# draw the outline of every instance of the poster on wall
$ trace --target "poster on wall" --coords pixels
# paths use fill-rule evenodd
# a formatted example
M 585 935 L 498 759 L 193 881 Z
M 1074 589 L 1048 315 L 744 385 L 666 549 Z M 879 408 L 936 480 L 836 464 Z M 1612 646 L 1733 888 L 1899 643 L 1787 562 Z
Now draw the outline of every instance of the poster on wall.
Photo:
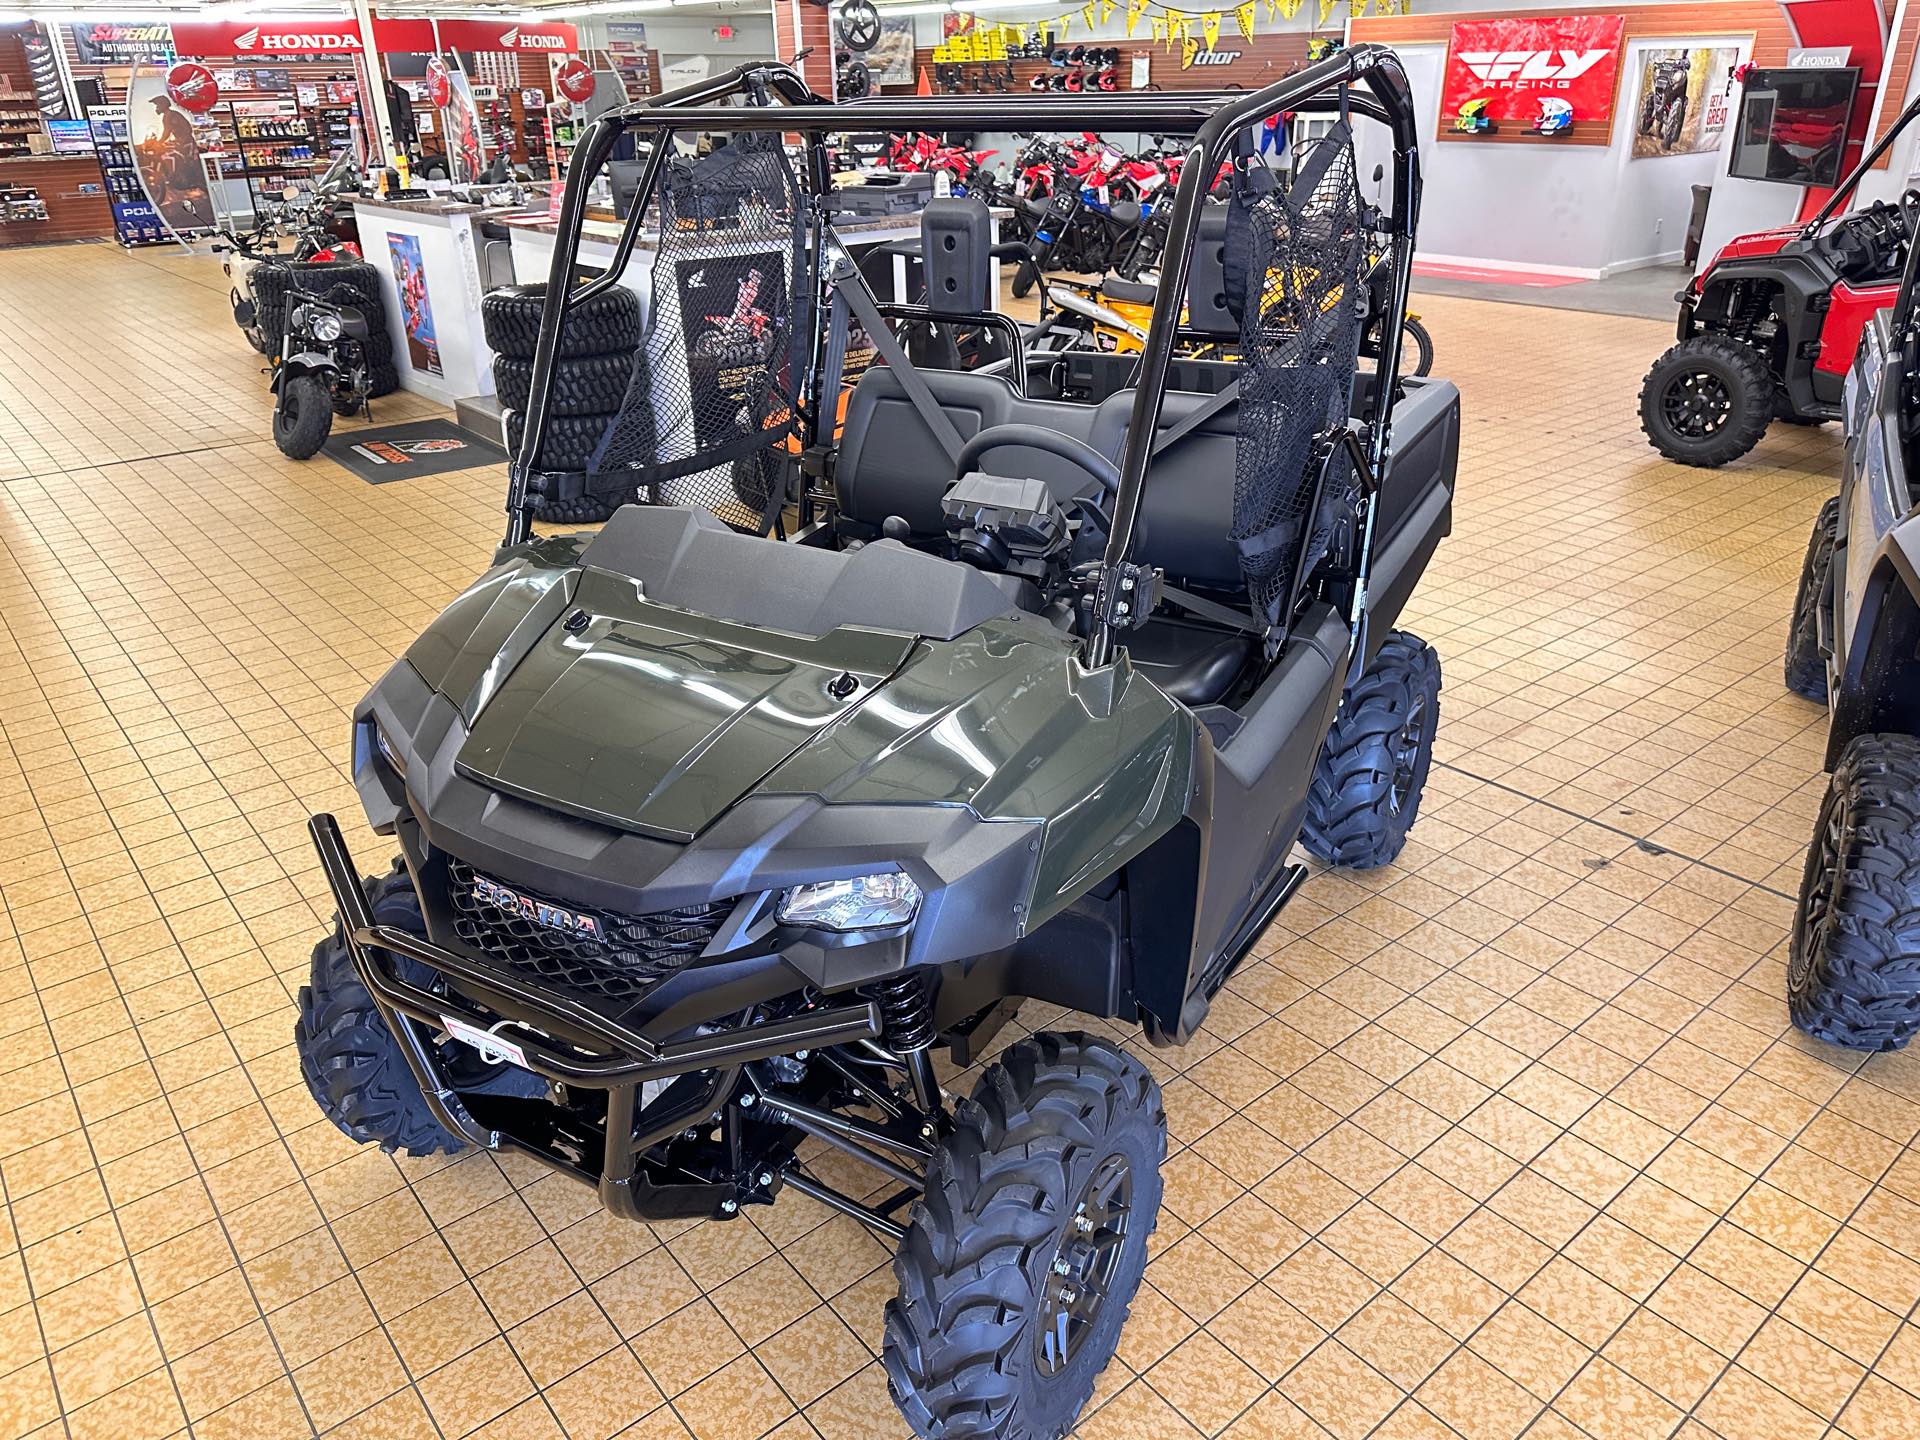
M 1739 51 L 1732 46 L 1649 50 L 1644 52 L 1636 126 L 1630 158 L 1639 159 L 1717 152 L 1725 136 L 1731 113 L 1728 91 L 1730 73 L 1739 60 Z
M 140 185 L 159 220 L 177 236 L 214 229 L 219 223 L 212 200 L 212 190 L 191 115 L 174 101 L 167 89 L 167 66 L 141 65 L 133 68 L 127 94 L 128 141 Z
M 872 82 L 878 85 L 913 84 L 916 79 L 914 63 L 915 47 L 913 23 L 912 19 L 881 19 L 879 37 L 873 48 L 862 56 L 869 68 Z
M 653 93 L 654 88 L 644 22 L 609 22 L 606 27 L 607 39 L 607 53 L 629 100 L 638 101 Z
M 389 232 L 389 248 L 410 364 L 415 371 L 438 375 L 444 374 L 418 237 L 412 234 Z
M 443 110 L 445 142 L 451 178 L 457 184 L 475 183 L 486 167 L 487 157 L 474 92 L 464 72 L 455 70 L 448 73 L 449 97 Z
M 1624 15 L 1583 15 L 1539 18 L 1506 18 L 1456 22 L 1452 28 L 1442 85 L 1441 122 L 1444 133 L 1467 107 L 1486 102 L 1474 112 L 1493 122 L 1510 122 L 1517 130 L 1536 121 L 1543 100 L 1558 100 L 1570 105 L 1575 121 L 1606 120 L 1612 116 L 1625 23 Z

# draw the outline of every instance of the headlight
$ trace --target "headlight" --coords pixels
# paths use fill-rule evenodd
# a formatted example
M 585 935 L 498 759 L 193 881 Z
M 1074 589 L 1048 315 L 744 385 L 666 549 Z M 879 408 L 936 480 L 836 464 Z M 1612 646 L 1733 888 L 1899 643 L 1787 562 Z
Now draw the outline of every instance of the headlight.
M 313 338 L 329 343 L 339 340 L 342 332 L 342 323 L 340 317 L 334 312 L 317 309 L 309 312 L 309 319 Z
M 877 874 L 794 886 L 783 895 L 776 910 L 778 920 L 784 924 L 843 932 L 897 928 L 914 920 L 923 895 L 917 884 L 902 872 L 890 871 Z

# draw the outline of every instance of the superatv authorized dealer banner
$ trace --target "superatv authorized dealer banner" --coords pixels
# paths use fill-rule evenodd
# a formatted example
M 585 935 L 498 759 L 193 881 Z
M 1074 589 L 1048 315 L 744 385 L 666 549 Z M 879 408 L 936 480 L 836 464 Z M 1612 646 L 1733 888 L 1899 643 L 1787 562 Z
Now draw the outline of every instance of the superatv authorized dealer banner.
M 1472 100 L 1487 99 L 1486 114 L 1490 120 L 1531 123 L 1539 113 L 1538 100 L 1554 97 L 1570 104 L 1575 120 L 1603 120 L 1611 118 L 1618 81 L 1625 20 L 1622 14 L 1464 21 L 1453 24 L 1442 87 L 1441 120 L 1444 131 Z

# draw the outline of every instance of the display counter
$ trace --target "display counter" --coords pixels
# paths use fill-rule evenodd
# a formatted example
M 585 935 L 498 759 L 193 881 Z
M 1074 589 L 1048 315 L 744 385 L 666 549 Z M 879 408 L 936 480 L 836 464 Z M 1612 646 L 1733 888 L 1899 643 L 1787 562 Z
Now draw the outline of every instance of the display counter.
M 79 154 L 12 156 L 0 160 L 0 247 L 113 236 L 113 226 L 103 175 L 95 155 Z
M 490 212 L 475 204 L 439 199 L 392 201 L 362 198 L 353 205 L 363 257 L 383 275 L 388 325 L 401 386 L 451 405 L 459 399 L 493 394 L 491 357 L 482 338 L 480 303 L 485 287 L 482 282 L 477 227 Z
M 481 296 L 496 284 L 545 282 L 550 274 L 558 224 L 544 213 L 530 214 L 441 199 L 397 200 L 361 199 L 353 204 L 364 258 L 384 275 L 390 336 L 402 387 L 448 403 L 493 395 L 492 358 L 483 338 Z M 845 219 L 835 226 L 842 241 L 856 256 L 878 245 L 920 239 L 921 223 L 918 213 L 879 219 Z M 610 268 L 622 226 L 608 211 L 585 221 L 578 259 L 582 269 Z M 658 235 L 647 231 L 638 240 L 622 281 L 640 296 L 643 312 L 650 301 Z M 908 256 L 893 256 L 893 298 L 909 293 Z M 997 294 L 999 264 L 995 261 L 993 280 Z

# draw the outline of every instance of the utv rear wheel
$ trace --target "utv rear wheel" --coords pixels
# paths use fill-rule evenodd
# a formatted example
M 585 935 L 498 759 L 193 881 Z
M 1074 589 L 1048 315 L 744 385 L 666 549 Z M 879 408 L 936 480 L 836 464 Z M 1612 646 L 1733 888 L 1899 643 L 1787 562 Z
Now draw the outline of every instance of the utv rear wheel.
M 1827 499 L 1818 514 L 1810 536 L 1793 607 L 1785 655 L 1785 685 L 1790 691 L 1824 705 L 1829 695 L 1825 662 L 1819 647 L 1818 622 L 1820 607 L 1825 600 L 1837 531 L 1839 500 L 1837 496 Z
M 1301 842 L 1322 863 L 1360 869 L 1378 868 L 1396 859 L 1414 821 L 1431 764 L 1433 740 L 1439 716 L 1440 659 L 1432 647 L 1412 634 L 1390 632 L 1366 670 L 1347 690 L 1318 759 L 1309 790 Z
M 458 1151 L 465 1142 L 442 1126 L 426 1103 L 412 1071 L 357 972 L 338 921 L 334 932 L 313 949 L 311 983 L 299 992 L 295 1039 L 304 1079 L 323 1113 L 350 1139 L 417 1156 Z M 363 881 L 375 922 L 424 936 L 425 926 L 410 877 L 398 860 L 386 876 Z
M 1810 847 L 1791 936 L 1787 981 L 1790 1014 L 1795 1024 L 1809 1035 L 1853 1050 L 1882 1051 L 1902 1048 L 1920 1027 L 1920 741 L 1905 735 L 1869 734 L 1849 743 L 1832 775 Z
M 273 438 L 278 448 L 291 459 L 306 460 L 319 451 L 330 433 L 333 416 L 332 396 L 324 381 L 314 375 L 296 375 L 286 380 L 277 399 L 272 422 Z
M 1764 361 L 1752 348 L 1723 334 L 1699 334 L 1673 346 L 1655 362 L 1644 379 L 1640 395 L 1642 429 L 1656 450 L 1679 463 L 1710 468 L 1724 465 L 1745 455 L 1764 435 L 1773 412 L 1773 383 Z
M 1139 1062 L 1098 1036 L 1040 1034 L 1014 1045 L 983 1076 L 929 1165 L 929 1180 L 894 1265 L 901 1293 L 888 1304 L 882 1357 L 891 1393 L 917 1435 L 930 1440 L 1054 1440 L 1070 1428 L 1112 1356 L 1144 1269 L 1161 1198 L 1167 1128 L 1158 1085 Z

